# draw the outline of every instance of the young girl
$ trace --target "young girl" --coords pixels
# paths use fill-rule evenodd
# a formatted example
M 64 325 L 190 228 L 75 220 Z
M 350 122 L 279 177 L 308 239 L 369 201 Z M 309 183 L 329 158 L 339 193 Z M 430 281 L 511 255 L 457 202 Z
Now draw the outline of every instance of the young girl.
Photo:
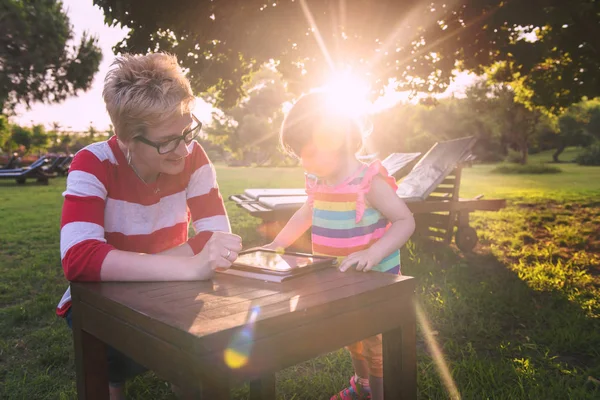
M 300 98 L 291 109 L 284 122 L 281 131 L 281 143 L 288 152 L 299 158 L 307 174 L 306 182 L 307 200 L 267 248 L 274 249 L 287 248 L 312 226 L 312 244 L 314 254 L 340 257 L 339 270 L 345 271 L 352 267 L 359 271 L 372 271 L 400 274 L 400 254 L 398 249 L 404 245 L 414 231 L 415 223 L 412 214 L 405 204 L 396 194 L 396 184 L 378 160 L 368 165 L 357 160 L 356 153 L 362 148 L 362 133 L 354 117 L 332 104 L 331 96 L 326 92 L 314 92 Z M 382 348 L 381 334 L 348 346 L 352 358 L 355 374 L 350 380 L 350 386 L 333 396 L 331 400 L 383 399 Z

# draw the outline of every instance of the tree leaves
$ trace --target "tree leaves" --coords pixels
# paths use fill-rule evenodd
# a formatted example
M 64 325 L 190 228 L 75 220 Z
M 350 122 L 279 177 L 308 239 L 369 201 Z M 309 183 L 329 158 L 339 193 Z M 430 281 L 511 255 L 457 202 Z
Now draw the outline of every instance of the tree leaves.
M 1 113 L 10 113 L 18 102 L 23 102 L 27 105 L 34 101 L 51 102 L 59 102 L 81 90 L 87 90 L 90 86 L 94 75 L 98 70 L 102 55 L 97 43 L 97 39 L 84 34 L 77 46 L 72 44 L 73 37 L 72 28 L 60 2 L 55 0 L 29 0 L 25 1 L 3 0 L 0 4 L 0 101 Z
M 365 3 L 359 0 L 274 0 L 268 3 L 261 0 L 174 0 L 167 2 L 156 0 L 93 0 L 103 9 L 108 22 L 121 24 L 130 28 L 130 36 L 114 50 L 145 53 L 149 50 L 162 50 L 176 53 L 184 67 L 188 68 L 197 93 L 218 87 L 217 105 L 231 107 L 243 94 L 243 77 L 271 59 L 280 60 L 279 68 L 293 93 L 298 93 L 309 87 L 322 85 L 329 75 L 348 68 L 372 85 L 376 94 L 393 79 L 398 89 L 437 92 L 445 91 L 456 67 L 481 73 L 483 69 L 499 61 L 510 62 L 514 73 L 528 77 L 524 83 L 535 91 L 534 102 L 545 107 L 563 107 L 580 100 L 582 96 L 594 97 L 600 93 L 600 78 L 597 72 L 600 68 L 600 2 L 587 0 L 558 1 L 554 0 L 450 0 L 446 1 L 386 0 Z

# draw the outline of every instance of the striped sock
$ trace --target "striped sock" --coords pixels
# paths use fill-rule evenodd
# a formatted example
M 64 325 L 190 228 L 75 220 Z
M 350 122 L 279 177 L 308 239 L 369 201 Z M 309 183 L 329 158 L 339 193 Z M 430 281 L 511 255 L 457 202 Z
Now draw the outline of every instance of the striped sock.
M 362 378 L 355 374 L 355 382 L 359 384 L 361 388 L 365 389 L 366 391 L 370 391 L 370 387 L 369 378 Z

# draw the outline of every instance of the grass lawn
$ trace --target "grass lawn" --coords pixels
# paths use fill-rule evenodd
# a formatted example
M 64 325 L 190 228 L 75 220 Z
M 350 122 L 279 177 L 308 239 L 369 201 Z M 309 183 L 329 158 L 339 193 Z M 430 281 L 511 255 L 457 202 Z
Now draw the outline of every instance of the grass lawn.
M 409 243 L 403 250 L 403 272 L 418 279 L 418 302 L 420 321 L 418 344 L 419 396 L 424 399 L 447 399 L 449 394 L 439 372 L 440 364 L 446 366 L 462 399 L 600 399 L 600 195 L 600 168 L 561 164 L 562 174 L 538 176 L 489 174 L 493 166 L 475 166 L 464 171 L 462 198 L 485 194 L 486 198 L 505 197 L 509 199 L 509 207 L 497 213 L 477 213 L 472 220 L 480 235 L 480 244 L 473 254 L 463 255 L 454 248 L 425 248 L 423 244 Z M 9 181 L 0 181 L 0 362 L 0 399 L 75 399 L 74 370 L 71 334 L 63 320 L 54 317 L 54 308 L 66 286 L 60 265 L 59 246 L 59 223 L 65 179 L 55 179 L 47 187 L 29 183 L 20 187 Z M 349 356 L 343 349 L 278 373 L 278 392 L 281 399 L 326 399 L 346 385 L 352 371 Z M 219 182 L 224 196 L 240 192 L 247 187 L 297 187 L 302 185 L 302 175 L 299 169 L 247 169 L 218 167 Z M 128 384 L 130 398 L 145 399 L 173 398 L 166 384 L 150 373 Z M 254 230 L 258 222 L 231 204 L 227 204 L 234 231 L 242 235 L 247 245 L 261 243 Z M 439 345 L 445 361 L 438 363 L 431 357 L 433 344 Z M 247 387 L 234 388 L 236 400 L 247 398 Z

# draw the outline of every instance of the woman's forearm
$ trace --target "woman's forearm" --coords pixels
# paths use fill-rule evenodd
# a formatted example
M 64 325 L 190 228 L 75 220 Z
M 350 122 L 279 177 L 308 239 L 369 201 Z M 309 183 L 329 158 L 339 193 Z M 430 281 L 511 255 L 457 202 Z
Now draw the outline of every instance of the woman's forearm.
M 171 255 L 163 255 L 161 254 L 153 255 L 116 250 L 112 250 L 106 256 L 102 264 L 100 275 L 101 281 L 185 281 L 210 279 L 214 272 L 209 266 L 194 265 L 200 261 L 191 257 L 179 257 Z
M 193 257 L 194 253 L 190 245 L 187 242 L 172 248 L 159 253 L 156 254 L 158 255 L 162 255 L 182 257 Z

